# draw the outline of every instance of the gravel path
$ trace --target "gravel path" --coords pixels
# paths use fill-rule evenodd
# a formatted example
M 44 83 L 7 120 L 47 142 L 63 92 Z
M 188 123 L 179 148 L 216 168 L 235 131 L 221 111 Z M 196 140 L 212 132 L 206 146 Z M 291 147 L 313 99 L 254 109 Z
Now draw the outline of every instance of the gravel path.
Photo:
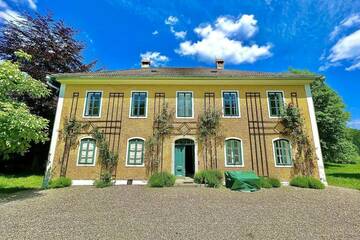
M 226 189 L 217 189 L 182 187 L 178 187 L 163 189 L 155 189 L 139 186 L 117 186 L 103 189 L 97 189 L 93 187 L 73 187 L 64 189 L 41 191 L 34 194 L 29 192 L 10 200 L 0 202 L 0 239 L 165 239 L 323 239 L 360 239 L 360 191 L 340 188 L 330 187 L 323 191 L 285 187 L 278 189 L 263 190 L 255 193 L 246 193 L 232 192 Z

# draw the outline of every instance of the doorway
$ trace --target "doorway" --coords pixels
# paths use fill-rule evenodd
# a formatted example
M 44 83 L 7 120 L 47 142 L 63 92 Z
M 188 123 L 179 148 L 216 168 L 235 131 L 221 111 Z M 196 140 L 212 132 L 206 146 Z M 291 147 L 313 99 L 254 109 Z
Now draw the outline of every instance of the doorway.
M 182 176 L 193 177 L 195 172 L 195 145 L 193 140 L 184 138 L 185 139 L 179 139 L 175 141 L 175 151 L 174 172 L 175 176 Z

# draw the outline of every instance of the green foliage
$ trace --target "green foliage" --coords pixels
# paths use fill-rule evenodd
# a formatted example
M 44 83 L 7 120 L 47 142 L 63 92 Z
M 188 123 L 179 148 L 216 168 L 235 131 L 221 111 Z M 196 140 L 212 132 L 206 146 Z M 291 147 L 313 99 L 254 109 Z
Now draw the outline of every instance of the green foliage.
M 51 179 L 49 183 L 49 188 L 60 188 L 67 187 L 71 186 L 72 182 L 72 180 L 70 178 L 66 177 L 58 177 L 60 178 Z
M 315 178 L 307 176 L 297 176 L 290 181 L 290 185 L 293 186 L 304 188 L 322 189 L 326 188 L 325 187 L 325 185 L 319 180 Z
M 268 178 L 264 177 L 260 177 L 260 187 L 263 188 L 272 188 L 272 184 L 270 182 Z
M 331 185 L 356 189 L 360 189 L 360 157 L 357 157 L 357 158 L 353 160 L 354 164 L 344 164 L 326 163 L 325 166 L 326 175 L 328 184 Z
M 81 132 L 81 131 L 89 126 L 89 124 L 83 124 L 79 122 L 74 119 L 65 119 L 64 124 L 63 130 L 62 132 L 64 140 L 66 138 L 68 138 L 70 141 L 70 145 L 74 145 L 76 142 L 78 136 Z
M 222 185 L 223 173 L 219 170 L 215 169 L 211 169 L 209 170 L 205 170 L 199 171 L 195 174 L 194 178 L 194 182 L 200 184 L 204 184 L 208 187 L 212 187 L 217 188 L 221 186 Z
M 175 176 L 167 172 L 156 172 L 158 173 L 154 173 L 149 179 L 148 185 L 151 187 L 170 187 L 174 186 L 176 178 Z
M 198 133 L 198 137 L 200 141 L 204 141 L 208 138 L 211 137 L 215 137 L 219 134 L 220 126 L 221 114 L 219 111 L 215 110 L 206 110 L 201 114 L 199 118 Z
M 0 154 L 4 159 L 8 158 L 8 155 L 13 153 L 22 154 L 26 152 L 32 142 L 38 143 L 47 141 L 48 120 L 42 118 L 30 113 L 29 107 L 25 104 L 19 101 L 17 96 L 25 94 L 37 98 L 48 96 L 49 92 L 46 85 L 34 79 L 19 69 L 19 64 L 8 61 L 4 61 L 0 63 L 0 146 Z
M 279 179 L 275 178 L 270 178 L 272 177 L 268 178 L 269 183 L 271 184 L 273 188 L 277 188 L 281 187 L 281 183 Z
M 1 175 L 0 173 L 0 194 L 5 193 L 12 193 L 24 190 L 33 190 L 40 189 L 43 178 L 43 176 L 35 175 L 23 175 L 19 174 L 15 175 Z
M 356 129 L 348 128 L 348 135 L 353 144 L 356 146 L 358 155 L 360 155 L 360 130 L 358 129 Z
M 174 112 L 171 110 L 169 110 L 168 105 L 167 103 L 164 103 L 160 112 L 155 118 L 154 123 L 156 127 L 155 129 L 155 133 L 154 134 L 157 139 L 170 135 L 173 129 L 173 124 Z
M 110 172 L 106 171 L 102 173 L 100 178 L 99 180 L 95 180 L 94 185 L 98 188 L 102 188 L 106 187 L 111 186 L 113 185 L 112 178 L 112 174 Z

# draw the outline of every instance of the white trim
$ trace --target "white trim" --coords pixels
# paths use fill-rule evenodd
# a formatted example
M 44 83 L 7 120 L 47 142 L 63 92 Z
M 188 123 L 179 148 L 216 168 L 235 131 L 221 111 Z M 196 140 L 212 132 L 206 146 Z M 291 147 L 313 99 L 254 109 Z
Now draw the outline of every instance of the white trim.
M 72 180 L 72 186 L 90 186 L 94 185 L 94 180 Z
M 148 114 L 148 98 L 149 96 L 148 91 L 142 90 L 132 90 L 130 93 L 130 103 L 129 114 L 129 118 L 135 119 L 139 118 L 137 119 L 143 119 L 147 118 Z M 132 96 L 134 92 L 146 93 L 145 111 L 145 116 L 131 116 L 132 102 Z
M 284 91 L 282 90 L 266 90 L 267 106 L 268 111 L 268 115 L 270 119 L 279 119 L 282 117 L 275 116 L 271 116 L 270 107 L 270 103 L 268 93 L 271 92 L 281 92 L 283 96 L 283 101 L 284 107 L 286 106 L 285 95 Z
M 309 112 L 311 125 L 312 129 L 313 138 L 317 160 L 317 165 L 318 167 L 320 180 L 326 185 L 327 185 L 327 183 L 324 166 L 319 136 L 314 107 L 312 95 L 310 85 L 306 83 L 305 88 Z
M 101 118 L 102 108 L 102 103 L 104 95 L 103 96 L 103 91 L 101 90 L 86 90 L 85 94 L 84 103 L 83 114 L 83 118 Z M 99 110 L 99 116 L 85 116 L 86 107 L 87 97 L 87 96 L 89 92 L 101 93 L 100 103 Z
M 225 118 L 241 118 L 240 101 L 240 94 L 238 90 L 221 90 L 221 94 L 222 108 L 222 117 Z M 237 106 L 239 115 L 237 116 L 225 116 L 225 111 L 223 95 L 224 91 L 225 93 L 228 92 L 236 92 L 237 94 Z
M 194 104 L 194 95 L 193 91 L 176 91 L 176 97 L 175 95 L 176 101 L 176 111 L 175 109 L 176 113 L 176 118 L 181 119 L 193 119 L 194 117 L 194 111 L 195 113 Z M 179 108 L 177 108 L 178 104 L 178 93 L 191 93 L 192 95 L 192 116 L 190 117 L 178 117 L 177 109 Z
M 225 138 L 224 143 L 224 161 L 225 167 L 233 168 L 240 167 L 244 167 L 244 164 L 243 143 L 242 139 L 235 137 L 228 137 L 230 138 Z M 228 165 L 227 163 L 226 154 L 227 156 L 226 151 L 226 142 L 227 140 L 231 140 L 231 139 L 235 140 L 239 140 L 241 144 L 241 152 L 242 164 L 240 165 Z
M 95 181 L 96 180 L 90 180 L 86 179 L 88 180 L 72 180 L 72 186 L 93 186 Z M 133 180 L 132 183 L 132 185 L 146 185 L 148 181 L 146 180 Z M 124 179 L 120 180 L 113 180 L 114 185 L 127 185 L 128 180 L 123 180 Z
M 289 186 L 290 185 L 288 181 L 283 181 L 281 182 L 282 186 Z
M 198 170 L 198 145 L 196 137 L 189 135 L 185 135 L 183 136 L 177 136 L 172 139 L 172 157 L 171 168 L 171 172 L 174 176 L 175 174 L 175 142 L 180 139 L 190 139 L 194 141 L 194 146 L 195 144 L 194 151 L 194 160 L 195 170 L 194 172 L 195 174 Z
M 293 166 L 292 145 L 290 140 L 286 138 L 282 137 L 279 137 L 272 139 L 272 142 L 273 156 L 276 169 L 277 168 L 292 168 Z M 289 142 L 290 148 L 291 164 L 292 165 L 277 165 L 276 158 L 275 147 L 274 142 L 278 140 L 287 140 Z
M 83 136 L 85 137 L 81 137 L 78 142 L 78 152 L 76 160 L 76 166 L 83 167 L 92 167 L 96 165 L 97 153 L 97 146 L 96 139 L 95 139 L 91 136 Z M 94 158 L 94 160 L 93 164 L 87 164 L 79 163 L 79 158 L 81 150 L 81 141 L 84 139 L 91 139 L 95 141 Z
M 50 180 L 51 176 L 51 172 L 50 172 L 54 161 L 56 148 L 58 139 L 59 137 L 59 132 L 61 117 L 64 102 L 64 98 L 66 86 L 66 84 L 61 84 L 59 92 L 59 95 L 57 105 L 55 118 L 53 127 L 51 140 L 50 147 L 48 155 L 48 159 L 46 168 L 45 173 L 44 182 L 46 186 L 48 184 L 46 183 Z
M 128 162 L 128 158 L 129 144 L 130 140 L 136 139 L 140 139 L 144 141 L 143 150 L 143 154 L 145 155 L 145 140 L 146 142 L 145 138 L 139 137 L 130 137 L 132 138 L 128 138 L 127 143 L 126 153 L 125 164 L 126 167 L 144 167 L 145 165 L 145 160 L 144 158 L 145 156 L 143 156 L 143 164 L 141 165 L 129 165 Z

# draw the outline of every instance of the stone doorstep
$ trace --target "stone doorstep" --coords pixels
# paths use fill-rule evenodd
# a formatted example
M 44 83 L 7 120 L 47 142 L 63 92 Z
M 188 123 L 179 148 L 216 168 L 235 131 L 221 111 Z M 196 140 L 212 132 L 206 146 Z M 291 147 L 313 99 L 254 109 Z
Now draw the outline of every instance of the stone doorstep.
M 195 183 L 194 184 L 194 179 L 189 177 L 176 177 L 175 186 L 189 186 L 196 187 L 200 185 Z

